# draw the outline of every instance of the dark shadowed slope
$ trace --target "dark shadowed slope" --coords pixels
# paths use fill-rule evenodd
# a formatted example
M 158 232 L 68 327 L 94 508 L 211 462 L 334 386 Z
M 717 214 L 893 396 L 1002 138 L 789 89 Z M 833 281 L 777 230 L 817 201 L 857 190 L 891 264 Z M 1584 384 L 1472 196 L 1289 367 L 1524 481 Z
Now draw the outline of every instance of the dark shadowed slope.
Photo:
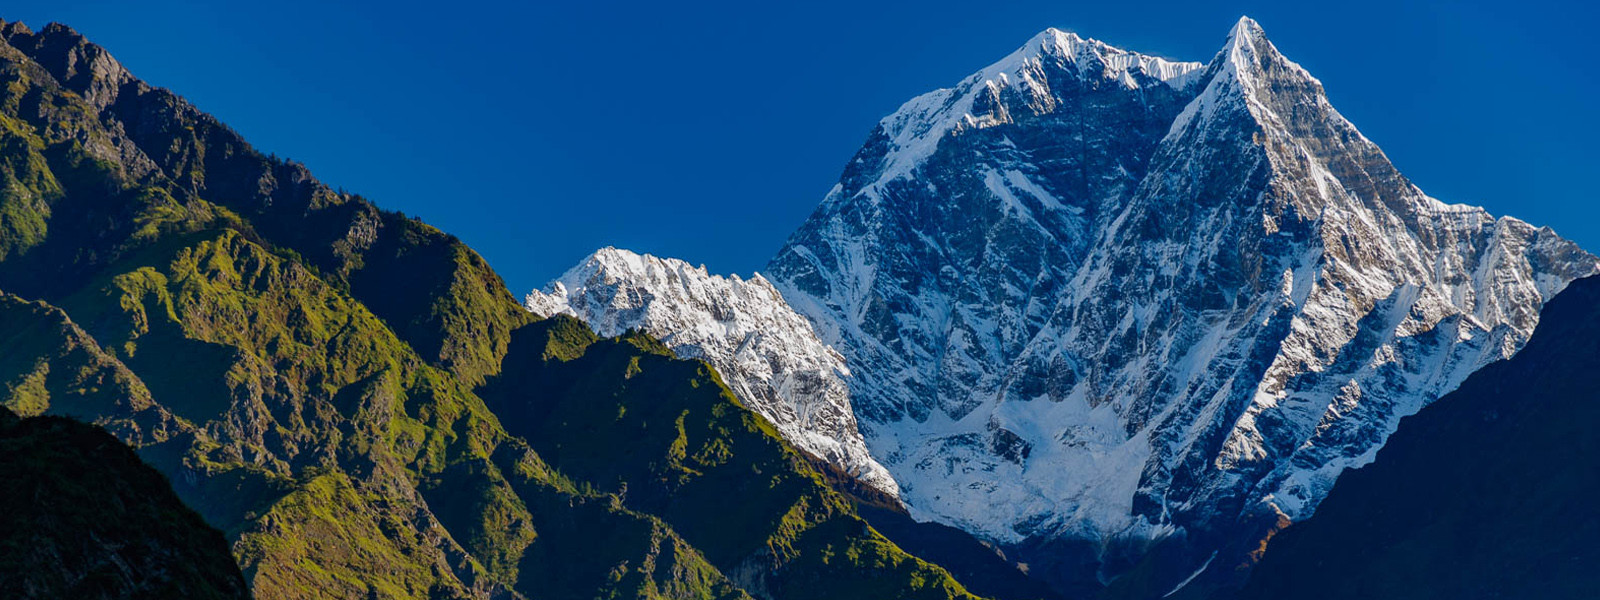
M 161 474 L 141 462 L 134 452 L 100 428 L 59 417 L 18 418 L 10 409 L 0 407 L 0 529 L 0 597 L 105 599 L 122 598 L 181 598 L 210 599 L 249 598 L 247 584 L 231 557 L 223 535 L 182 504 Z
M 1357 599 L 1592 598 L 1600 586 L 1600 519 L 1593 503 L 1600 494 L 1600 381 L 1600 277 L 1576 281 L 1546 306 L 1534 335 L 1519 355 L 1476 372 L 1457 390 L 1403 423 L 1372 464 L 1342 476 L 1315 516 L 1280 533 L 1269 545 L 1241 598 Z

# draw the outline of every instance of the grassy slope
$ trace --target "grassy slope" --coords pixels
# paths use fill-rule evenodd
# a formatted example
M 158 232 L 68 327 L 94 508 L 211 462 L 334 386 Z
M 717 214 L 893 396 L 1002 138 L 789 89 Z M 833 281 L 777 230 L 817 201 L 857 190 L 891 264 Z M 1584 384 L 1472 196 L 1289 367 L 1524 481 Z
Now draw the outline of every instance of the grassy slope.
M 622 498 L 626 507 L 660 516 L 725 572 L 754 592 L 776 598 L 966 598 L 971 596 L 942 569 L 904 553 L 858 518 L 851 501 L 831 489 L 803 457 L 787 445 L 768 423 L 742 407 L 705 362 L 676 359 L 661 343 L 640 334 L 602 341 L 575 319 L 558 317 L 519 329 L 501 377 L 484 388 L 483 394 L 511 431 L 528 439 L 534 448 L 562 471 Z
M 13 410 L 25 416 L 34 416 L 48 411 L 87 420 L 96 420 L 122 438 L 147 443 L 160 442 L 182 430 L 182 424 L 166 409 L 154 403 L 143 383 L 130 370 L 73 323 L 60 309 L 42 302 L 31 302 L 0 291 L 0 346 L 7 350 L 0 354 L 0 390 Z
M 173 476 L 185 499 L 228 533 L 260 597 L 492 595 L 539 589 L 540 581 L 519 576 L 530 548 L 552 557 L 576 551 L 574 535 L 537 541 L 540 521 L 596 530 L 639 528 L 640 516 L 609 509 L 603 501 L 550 481 L 548 469 L 519 475 L 520 495 L 490 458 L 509 439 L 466 386 L 497 365 L 511 327 L 529 320 L 478 256 L 435 229 L 317 185 L 301 168 L 254 154 L 228 130 L 170 95 L 98 69 L 109 57 L 63 28 L 35 36 L 8 26 L 0 51 L 5 189 L 0 199 L 0 238 L 9 242 L 0 269 L 0 288 L 59 303 L 67 311 L 6 296 L 0 319 L 22 333 L 4 339 L 0 375 L 7 385 L 4 403 L 30 411 L 68 413 L 112 426 L 133 421 L 142 408 L 168 421 L 160 435 L 125 435 L 153 463 Z M 731 585 L 659 526 L 654 536 L 633 537 L 593 555 L 603 568 L 574 584 L 594 589 L 617 585 L 617 574 L 647 572 L 664 597 L 727 597 Z M 564 506 L 599 502 L 579 519 Z M 98 77 L 122 92 L 110 103 Z M 96 378 L 119 384 L 88 389 L 82 382 Z M 251 194 L 230 195 L 231 186 L 252 186 Z M 226 194 L 215 203 L 200 194 Z

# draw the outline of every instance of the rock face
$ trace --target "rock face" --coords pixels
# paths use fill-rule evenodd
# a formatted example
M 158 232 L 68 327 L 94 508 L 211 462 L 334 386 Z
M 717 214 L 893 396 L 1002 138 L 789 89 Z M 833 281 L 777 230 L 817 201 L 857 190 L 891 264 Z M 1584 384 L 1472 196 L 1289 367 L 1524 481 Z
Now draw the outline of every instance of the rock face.
M 1329 104 L 1319 81 L 1278 52 L 1254 21 L 1242 19 L 1209 63 L 1174 62 L 1129 52 L 1052 29 L 955 87 L 917 97 L 880 122 L 817 211 L 795 232 L 765 271 L 775 288 L 845 360 L 854 411 L 872 456 L 888 469 L 914 516 L 957 526 L 998 544 L 1035 549 L 1066 540 L 1088 546 L 1089 579 L 1108 580 L 1140 560 L 1154 544 L 1176 542 L 1180 579 L 1238 537 L 1239 524 L 1310 516 L 1342 470 L 1367 463 L 1399 421 L 1455 387 L 1474 370 L 1515 353 L 1537 324 L 1539 307 L 1572 280 L 1596 272 L 1597 259 L 1549 230 L 1428 197 Z M 667 284 L 607 279 L 603 293 L 573 311 L 594 322 L 645 327 L 662 336 L 715 329 L 703 310 L 677 307 L 689 294 L 651 292 Z M 730 380 L 746 379 L 739 362 L 707 355 Z M 533 304 L 575 306 L 535 294 Z M 733 302 L 698 296 L 699 307 Z
M 897 496 L 898 489 L 886 470 L 872 458 L 860 433 L 849 398 L 848 371 L 841 356 L 819 340 L 808 322 L 789 307 L 775 288 L 759 274 L 749 279 L 715 276 L 681 261 L 607 248 L 593 254 L 542 291 L 533 291 L 524 301 L 529 310 L 539 315 L 570 314 L 585 320 L 601 335 L 616 336 L 636 328 L 658 336 L 680 356 L 705 360 L 712 365 L 746 406 L 766 418 L 794 445 L 832 463 L 879 490 Z

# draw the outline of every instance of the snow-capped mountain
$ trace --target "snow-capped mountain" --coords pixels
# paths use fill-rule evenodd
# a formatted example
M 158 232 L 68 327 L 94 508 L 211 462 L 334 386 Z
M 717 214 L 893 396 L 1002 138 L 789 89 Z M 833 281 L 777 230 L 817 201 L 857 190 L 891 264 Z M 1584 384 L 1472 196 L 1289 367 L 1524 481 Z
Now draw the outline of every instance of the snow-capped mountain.
M 1401 175 L 1378 148 L 1328 104 L 1320 82 L 1278 52 L 1255 22 L 1243 18 L 1208 63 L 1178 62 L 1133 53 L 1053 29 L 954 87 L 917 97 L 880 122 L 834 188 L 766 268 L 772 284 L 811 327 L 741 321 L 798 348 L 834 348 L 844 359 L 849 393 L 826 404 L 852 408 L 872 458 L 885 467 L 914 516 L 957 526 L 995 543 L 1025 547 L 1065 540 L 1086 543 L 1104 582 L 1160 540 L 1181 540 L 1188 567 L 1204 567 L 1247 517 L 1306 518 L 1342 470 L 1368 462 L 1400 420 L 1456 386 L 1473 370 L 1514 353 L 1533 331 L 1541 305 L 1573 279 L 1597 272 L 1597 259 L 1545 228 L 1432 199 Z M 747 332 L 705 306 L 742 305 L 737 287 L 679 265 L 641 274 L 624 268 L 573 294 L 597 269 L 581 266 L 529 305 L 546 312 L 567 307 L 602 330 L 642 326 L 680 348 L 708 348 L 700 338 L 731 340 L 701 354 L 729 379 L 766 380 L 733 356 Z M 762 314 L 789 314 L 776 294 L 763 293 Z M 842 443 L 850 426 L 841 416 L 822 436 Z M 777 387 L 768 405 L 808 405 Z
M 1218 527 L 1253 507 L 1271 506 L 1293 520 L 1308 515 L 1342 469 L 1366 463 L 1399 420 L 1458 384 L 1473 369 L 1511 354 L 1530 334 L 1543 301 L 1597 267 L 1595 258 L 1546 229 L 1427 197 L 1327 102 L 1319 81 L 1280 54 L 1252 20 L 1242 19 L 1209 64 L 1177 63 L 1136 55 L 1052 29 L 955 88 L 919 96 L 882 121 L 819 208 L 769 265 L 768 274 L 789 301 L 848 359 L 857 409 L 870 446 L 901 485 L 903 499 L 920 514 L 1005 543 L 1040 537 L 1155 539 L 1181 529 Z
M 614 336 L 635 328 L 654 334 L 681 356 L 707 360 L 745 405 L 771 422 L 792 444 L 831 463 L 884 493 L 897 497 L 898 488 L 886 469 L 871 457 L 859 430 L 846 383 L 849 373 L 842 356 L 820 341 L 807 320 L 793 311 L 769 282 L 758 274 L 749 279 L 716 276 L 677 259 L 664 259 L 613 248 L 600 249 L 541 291 L 532 291 L 525 299 L 526 308 L 542 317 L 564 312 L 584 320 L 601 335 Z

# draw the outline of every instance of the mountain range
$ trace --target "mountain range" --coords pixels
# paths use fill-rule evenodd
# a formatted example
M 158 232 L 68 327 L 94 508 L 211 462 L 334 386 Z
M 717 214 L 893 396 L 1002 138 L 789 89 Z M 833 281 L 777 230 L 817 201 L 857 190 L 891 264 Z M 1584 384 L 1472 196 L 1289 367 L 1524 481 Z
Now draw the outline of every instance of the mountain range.
M 1384 597 L 1580 597 L 1593 587 L 1595 521 L 1582 504 L 1599 491 L 1590 439 L 1600 260 L 1548 229 L 1426 196 L 1329 103 L 1320 82 L 1281 53 L 1247 17 L 1207 62 L 1180 62 L 1124 50 L 1052 28 L 954 87 L 918 96 L 878 123 L 833 188 L 759 275 L 722 277 L 684 261 L 604 247 L 519 304 L 486 261 L 454 236 L 318 181 L 304 165 L 264 153 L 180 96 L 137 79 L 104 49 L 64 26 L 0 23 L 0 422 L 8 531 L 0 545 L 0 593 L 27 597 L 949 599 Z

